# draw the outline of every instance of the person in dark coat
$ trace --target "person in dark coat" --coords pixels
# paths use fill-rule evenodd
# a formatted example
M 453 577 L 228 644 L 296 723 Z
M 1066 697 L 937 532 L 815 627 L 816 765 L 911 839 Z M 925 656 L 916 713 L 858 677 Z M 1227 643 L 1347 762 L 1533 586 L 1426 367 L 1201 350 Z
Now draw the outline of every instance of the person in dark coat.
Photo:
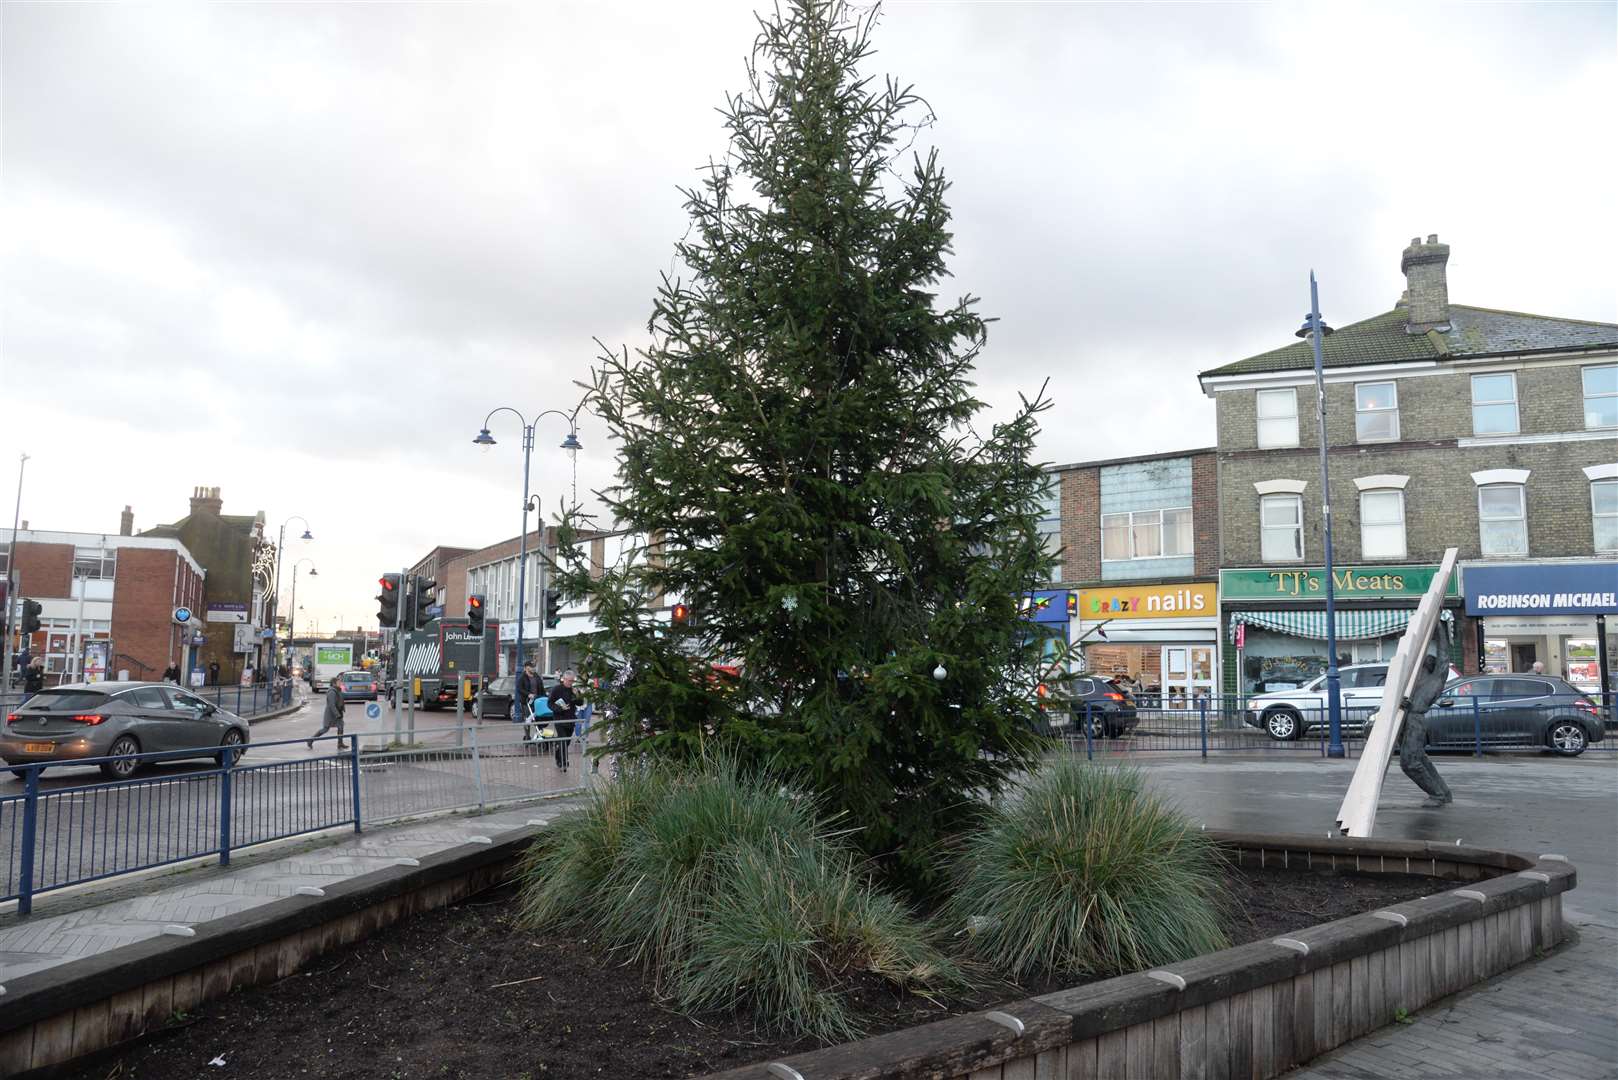
M 548 702 L 552 715 L 552 724 L 555 730 L 554 759 L 560 770 L 567 771 L 569 766 L 569 750 L 577 717 L 577 707 L 582 699 L 574 688 L 576 673 L 570 669 L 562 675 L 560 680 L 551 690 L 548 696 Z
M 332 679 L 325 696 L 325 704 L 321 727 L 314 737 L 307 740 L 307 745 L 312 749 L 314 740 L 324 735 L 327 731 L 335 728 L 338 735 L 338 751 L 345 749 L 343 740 L 346 709 L 338 679 Z
M 517 681 L 517 706 L 513 718 L 514 722 L 524 722 L 531 714 L 532 700 L 544 694 L 543 679 L 536 673 L 534 662 L 529 660 L 524 663 L 522 672 Z
M 171 662 L 165 669 L 162 674 L 162 681 L 178 684 L 180 680 L 180 673 L 178 665 Z
M 44 688 L 45 678 L 44 662 L 42 657 L 35 656 L 24 671 L 23 689 L 25 702 L 32 696 L 41 692 Z
M 220 665 L 216 659 L 208 664 L 208 685 L 219 685 Z
M 1440 695 L 1449 678 L 1449 657 L 1451 653 L 1451 628 L 1447 622 L 1441 622 L 1433 637 L 1438 646 L 1437 652 L 1427 651 L 1419 664 L 1419 669 L 1409 697 L 1400 702 L 1405 710 L 1399 753 L 1401 771 L 1429 796 L 1422 806 L 1433 808 L 1452 803 L 1453 796 L 1447 784 L 1439 775 L 1426 752 L 1426 713 Z

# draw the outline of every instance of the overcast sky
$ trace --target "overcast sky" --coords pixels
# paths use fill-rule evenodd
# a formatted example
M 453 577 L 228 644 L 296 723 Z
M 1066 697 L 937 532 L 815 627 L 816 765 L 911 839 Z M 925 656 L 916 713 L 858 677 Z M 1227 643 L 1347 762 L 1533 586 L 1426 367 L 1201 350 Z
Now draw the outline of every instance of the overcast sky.
M 30 453 L 21 515 L 36 528 L 114 532 L 127 502 L 140 529 L 183 516 L 193 486 L 220 486 L 227 512 L 307 517 L 320 577 L 299 590 L 308 617 L 373 624 L 375 576 L 443 544 L 477 547 L 517 533 L 521 464 L 516 421 L 496 418 L 497 448 L 482 453 L 469 442 L 491 407 L 572 408 L 596 352 L 592 342 L 641 343 L 654 286 L 685 226 L 676 189 L 725 144 L 715 108 L 741 81 L 754 21 L 747 3 L 76 5 L 0 4 L 4 417 L 0 433 L 0 493 L 8 526 L 18 452 Z M 995 323 L 980 374 L 981 395 L 999 411 L 1051 379 L 1043 457 L 1060 463 L 1212 444 L 1214 414 L 1195 373 L 1292 340 L 1316 269 L 1327 320 L 1340 325 L 1389 309 L 1403 287 L 1398 256 L 1411 235 L 1435 233 L 1451 244 L 1450 295 L 1456 302 L 1599 320 L 1618 320 L 1614 4 L 1192 4 L 888 3 L 869 72 L 913 82 L 939 117 L 931 135 L 952 178 L 957 250 L 947 294 L 974 292 Z M 550 513 L 573 479 L 556 417 L 542 424 L 533 482 Z M 587 416 L 576 471 L 581 495 L 611 478 L 615 451 Z

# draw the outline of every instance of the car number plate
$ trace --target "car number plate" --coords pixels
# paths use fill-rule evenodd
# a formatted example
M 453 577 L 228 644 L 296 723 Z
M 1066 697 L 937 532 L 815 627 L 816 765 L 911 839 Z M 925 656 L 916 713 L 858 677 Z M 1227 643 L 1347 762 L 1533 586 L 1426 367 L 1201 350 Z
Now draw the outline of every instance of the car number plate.
M 50 742 L 33 742 L 24 744 L 24 751 L 30 753 L 48 753 L 53 752 L 55 748 L 55 744 Z

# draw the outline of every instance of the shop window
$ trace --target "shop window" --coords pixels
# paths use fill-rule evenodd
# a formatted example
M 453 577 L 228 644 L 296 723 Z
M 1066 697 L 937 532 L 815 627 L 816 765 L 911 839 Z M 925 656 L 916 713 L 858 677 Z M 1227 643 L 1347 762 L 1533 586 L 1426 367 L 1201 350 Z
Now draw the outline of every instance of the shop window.
M 1602 552 L 1618 552 L 1618 478 L 1591 482 L 1591 495 L 1595 551 Z
M 1471 376 L 1473 435 L 1478 436 L 1518 433 L 1519 428 L 1516 380 L 1512 372 Z
M 1370 442 L 1395 441 L 1400 437 L 1397 388 L 1396 382 L 1385 382 L 1356 384 L 1356 440 L 1361 443 Z
M 1406 540 L 1403 497 L 1403 492 L 1398 490 L 1369 490 L 1360 493 L 1361 540 L 1361 556 L 1366 559 L 1403 559 L 1406 555 Z
M 1528 551 L 1525 506 L 1525 487 L 1520 484 L 1481 485 L 1478 489 L 1481 551 L 1485 556 L 1526 555 Z
M 1582 373 L 1585 423 L 1586 429 L 1618 428 L 1618 365 L 1604 365 L 1584 368 Z
M 1188 556 L 1193 554 L 1194 536 L 1191 508 L 1177 508 L 1168 510 L 1156 510 L 1102 515 L 1102 557 L 1104 561 Z
M 1261 496 L 1261 555 L 1264 562 L 1288 562 L 1301 561 L 1303 557 L 1302 528 L 1302 502 L 1300 494 L 1278 494 Z
M 1299 445 L 1299 434 L 1296 389 L 1288 388 L 1257 391 L 1256 409 L 1257 413 L 1257 445 L 1261 448 L 1295 447 Z

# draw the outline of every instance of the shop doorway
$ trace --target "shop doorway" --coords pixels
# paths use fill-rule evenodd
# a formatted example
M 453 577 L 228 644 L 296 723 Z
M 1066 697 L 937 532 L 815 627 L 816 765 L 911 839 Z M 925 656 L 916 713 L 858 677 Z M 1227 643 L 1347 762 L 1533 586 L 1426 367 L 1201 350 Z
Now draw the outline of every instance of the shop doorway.
M 1536 642 L 1515 642 L 1510 645 L 1511 655 L 1511 672 L 1527 672 L 1531 670 L 1534 663 L 1538 660 Z
M 1213 694 L 1213 680 L 1214 659 L 1212 646 L 1184 645 L 1163 646 L 1161 660 L 1163 708 L 1187 708 L 1200 698 L 1209 697 Z

